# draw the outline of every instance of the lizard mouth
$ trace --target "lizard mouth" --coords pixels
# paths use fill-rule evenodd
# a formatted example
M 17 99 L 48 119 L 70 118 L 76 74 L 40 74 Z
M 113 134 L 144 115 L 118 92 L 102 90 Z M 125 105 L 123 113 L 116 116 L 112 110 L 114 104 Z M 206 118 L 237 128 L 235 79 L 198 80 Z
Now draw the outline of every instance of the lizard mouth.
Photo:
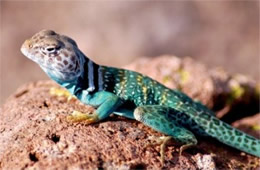
M 22 46 L 21 49 L 22 54 L 24 54 L 27 58 L 28 56 L 28 52 L 25 47 Z

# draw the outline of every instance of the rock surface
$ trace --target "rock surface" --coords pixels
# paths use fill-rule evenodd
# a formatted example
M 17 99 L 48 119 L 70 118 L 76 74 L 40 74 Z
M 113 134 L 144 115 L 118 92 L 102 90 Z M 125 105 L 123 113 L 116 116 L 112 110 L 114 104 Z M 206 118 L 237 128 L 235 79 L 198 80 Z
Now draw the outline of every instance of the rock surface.
M 166 154 L 165 163 L 162 167 L 160 160 L 159 146 L 147 146 L 150 142 L 148 136 L 161 136 L 161 134 L 151 129 L 136 121 L 117 116 L 111 116 L 102 122 L 91 125 L 87 125 L 83 123 L 71 123 L 65 118 L 75 110 L 83 112 L 92 112 L 93 108 L 86 106 L 75 100 L 69 101 L 64 97 L 50 96 L 49 89 L 54 86 L 58 87 L 53 81 L 38 81 L 40 82 L 30 83 L 20 88 L 10 97 L 0 110 L 0 169 L 16 169 L 31 168 L 42 169 L 49 168 L 66 169 L 106 168 L 121 169 L 171 168 L 174 169 L 224 169 L 259 168 L 259 159 L 224 145 L 212 139 L 198 137 L 199 144 L 196 147 L 185 150 L 181 156 L 179 154 L 179 148 L 177 143 L 167 147 Z M 211 73 L 204 66 L 189 59 L 180 60 L 174 57 L 162 57 L 149 62 L 145 69 L 139 71 L 143 72 L 150 69 L 149 75 L 162 81 L 165 74 L 170 76 L 164 79 L 166 85 L 173 87 L 181 88 L 192 97 L 199 99 L 204 103 L 209 105 L 214 106 L 214 97 L 216 87 Z M 259 138 L 259 114 L 256 114 L 254 117 L 235 122 L 234 125 Z M 143 62 L 137 61 L 135 66 L 132 65 L 127 68 L 138 68 Z M 175 69 L 176 63 L 186 68 Z M 250 87 L 255 88 L 254 84 L 250 82 Z M 250 104 L 252 98 L 246 98 Z M 188 80 L 186 75 L 192 74 Z M 171 68 L 172 72 L 166 73 Z M 238 97 L 233 100 L 238 101 Z M 194 86 L 190 85 L 195 82 Z

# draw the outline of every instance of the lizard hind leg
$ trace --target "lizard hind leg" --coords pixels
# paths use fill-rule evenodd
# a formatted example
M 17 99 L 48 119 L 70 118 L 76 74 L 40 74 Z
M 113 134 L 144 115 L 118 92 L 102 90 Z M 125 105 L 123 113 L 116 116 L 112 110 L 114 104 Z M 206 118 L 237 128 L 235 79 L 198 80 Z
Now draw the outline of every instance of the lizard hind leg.
M 197 140 L 193 133 L 183 127 L 178 123 L 178 119 L 173 116 L 169 116 L 169 114 L 176 115 L 173 113 L 178 111 L 177 110 L 167 107 L 159 105 L 150 105 L 148 106 L 141 106 L 137 107 L 134 111 L 134 115 L 135 119 L 156 130 L 169 136 L 175 140 L 176 141 L 183 144 L 180 149 L 180 154 L 186 149 L 197 144 Z M 166 138 L 166 140 L 162 140 L 161 145 L 161 149 L 160 153 L 162 154 L 161 159 L 162 163 L 164 159 L 165 148 L 170 138 Z

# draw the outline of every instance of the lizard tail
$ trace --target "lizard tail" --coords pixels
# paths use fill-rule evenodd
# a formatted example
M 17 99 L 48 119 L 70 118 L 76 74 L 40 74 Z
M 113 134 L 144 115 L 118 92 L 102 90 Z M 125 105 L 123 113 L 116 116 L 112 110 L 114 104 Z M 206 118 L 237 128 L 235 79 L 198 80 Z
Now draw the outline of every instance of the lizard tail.
M 205 119 L 204 115 L 204 114 L 201 115 L 195 118 L 195 123 L 196 121 L 203 130 L 204 128 L 204 132 L 208 135 L 214 138 L 215 138 L 221 142 L 226 144 L 230 146 L 258 157 L 260 157 L 260 140 L 253 137 L 239 130 L 234 128 L 228 124 L 220 120 L 215 117 L 210 115 L 206 115 L 208 121 L 204 120 L 204 121 L 209 123 L 204 124 L 198 123 L 203 121 L 202 119 Z

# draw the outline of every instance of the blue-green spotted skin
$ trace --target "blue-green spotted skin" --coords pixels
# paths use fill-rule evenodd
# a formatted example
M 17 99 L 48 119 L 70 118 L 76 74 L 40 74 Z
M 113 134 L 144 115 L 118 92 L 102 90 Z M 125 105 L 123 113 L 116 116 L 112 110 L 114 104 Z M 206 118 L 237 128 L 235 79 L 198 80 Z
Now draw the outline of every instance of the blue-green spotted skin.
M 172 137 L 177 141 L 182 143 L 186 146 L 198 144 L 194 134 L 213 137 L 221 142 L 250 154 L 260 157 L 260 140 L 236 129 L 216 118 L 213 112 L 201 104 L 194 101 L 182 92 L 168 88 L 156 81 L 148 77 L 136 72 L 122 69 L 98 65 L 85 56 L 78 48 L 75 42 L 67 36 L 61 35 L 49 30 L 44 30 L 34 35 L 32 38 L 25 41 L 21 49 L 22 53 L 30 59 L 37 63 L 48 75 L 52 79 L 62 86 L 66 88 L 82 102 L 97 108 L 94 114 L 96 118 L 86 116 L 86 120 L 90 123 L 94 123 L 106 118 L 113 113 L 133 119 L 135 119 L 154 129 Z

